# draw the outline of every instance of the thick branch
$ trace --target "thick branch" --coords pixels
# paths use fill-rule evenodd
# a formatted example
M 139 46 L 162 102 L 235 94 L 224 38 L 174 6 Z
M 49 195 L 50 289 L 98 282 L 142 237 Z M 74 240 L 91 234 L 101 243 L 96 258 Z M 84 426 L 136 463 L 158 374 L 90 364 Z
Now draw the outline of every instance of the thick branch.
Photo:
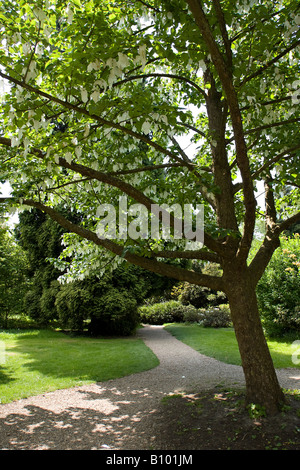
M 274 231 L 268 231 L 262 244 L 260 248 L 249 266 L 249 270 L 251 282 L 256 286 L 259 280 L 263 274 L 271 259 L 274 252 L 280 245 L 279 236 L 275 236 Z
M 263 274 L 268 264 L 271 259 L 274 252 L 280 245 L 279 237 L 281 233 L 295 223 L 300 222 L 300 211 L 298 213 L 287 219 L 283 222 L 275 225 L 267 231 L 265 238 L 260 248 L 256 254 L 249 267 L 249 271 L 251 280 L 255 286 Z
M 153 253 L 153 256 L 161 258 L 172 259 L 186 259 L 197 260 L 208 261 L 216 263 L 220 263 L 221 261 L 219 256 L 215 253 L 210 252 L 202 250 L 195 250 L 175 251 L 171 251 L 165 250 L 161 252 L 157 252 Z
M 36 201 L 24 199 L 23 204 L 39 209 L 47 214 L 60 225 L 67 230 L 78 235 L 83 238 L 91 241 L 97 245 L 102 247 L 114 254 L 122 257 L 131 263 L 158 274 L 176 279 L 182 281 L 186 281 L 194 284 L 201 285 L 217 290 L 223 291 L 223 283 L 222 278 L 213 276 L 206 275 L 187 270 L 176 266 L 157 261 L 156 259 L 146 258 L 124 251 L 124 247 L 116 243 L 111 240 L 98 238 L 97 234 L 78 225 L 71 222 L 55 210 Z
M 266 216 L 266 224 L 267 228 L 271 228 L 272 229 L 275 225 L 277 216 L 276 211 L 274 196 L 274 194 L 272 188 L 272 178 L 270 172 L 269 175 L 266 177 L 264 185 L 265 185 L 265 194 Z
M 218 21 L 220 28 L 224 44 L 226 52 L 226 56 L 228 64 L 228 65 L 231 69 L 232 65 L 232 55 L 231 44 L 228 35 L 225 19 L 219 0 L 213 0 L 213 4 L 217 15 Z
M 281 233 L 285 230 L 286 230 L 292 225 L 296 223 L 300 222 L 300 212 L 297 213 L 284 221 L 277 225 L 277 230 L 280 234 Z
M 237 96 L 232 79 L 231 74 L 215 40 L 207 19 L 203 11 L 200 0 L 186 0 L 192 12 L 199 29 L 211 55 L 212 61 L 217 71 L 225 93 L 230 112 L 235 141 L 237 163 L 242 177 L 245 206 L 244 233 L 240 245 L 238 256 L 242 263 L 245 261 L 248 255 L 251 246 L 255 225 L 255 217 L 256 203 L 250 169 L 241 115 Z
M 58 165 L 76 172 L 90 179 L 95 179 L 99 181 L 118 188 L 123 192 L 142 204 L 149 210 L 151 210 L 151 205 L 155 203 L 153 201 L 131 185 L 113 176 L 94 169 L 77 164 L 73 162 L 69 163 L 64 159 L 60 157 Z M 204 245 L 209 249 L 221 255 L 224 254 L 224 248 L 221 243 L 216 240 L 208 234 L 204 232 Z M 0 136 L 0 143 L 5 145 L 11 148 L 11 140 Z M 35 149 L 31 152 L 39 158 L 44 159 L 44 154 L 39 149 Z M 170 213 L 170 223 L 173 227 L 175 218 Z

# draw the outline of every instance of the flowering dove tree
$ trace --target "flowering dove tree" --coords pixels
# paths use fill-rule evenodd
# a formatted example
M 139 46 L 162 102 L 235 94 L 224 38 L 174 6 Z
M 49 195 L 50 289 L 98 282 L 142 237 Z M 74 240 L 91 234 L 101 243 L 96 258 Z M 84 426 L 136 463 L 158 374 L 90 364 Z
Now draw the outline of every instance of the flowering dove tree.
M 12 189 L 11 207 L 19 205 L 35 207 L 45 212 L 70 232 L 64 238 L 66 258 L 72 253 L 73 260 L 64 277 L 75 278 L 93 270 L 100 273 L 108 266 L 123 260 L 160 274 L 225 292 L 228 298 L 245 376 L 247 401 L 261 404 L 271 413 L 276 412 L 284 399 L 263 333 L 256 301 L 256 286 L 280 241 L 280 234 L 292 224 L 299 221 L 299 154 L 300 147 L 299 124 L 300 81 L 299 77 L 300 11 L 298 0 L 209 0 L 72 0 L 65 2 L 58 0 L 4 0 L 0 7 L 1 46 L 0 53 L 0 73 L 2 92 L 0 127 L 1 159 L 1 179 L 10 182 Z M 117 229 L 124 214 L 137 231 L 146 220 L 137 217 L 144 207 L 150 215 L 154 205 L 190 205 L 204 207 L 203 245 L 192 244 L 184 232 L 182 237 L 113 237 L 98 230 L 105 212 L 111 217 L 110 207 L 115 207 Z M 186 260 L 201 260 L 220 264 L 222 275 L 212 276 L 191 270 Z M 258 218 L 265 219 L 266 233 L 256 254 L 248 260 Z M 58 207 L 81 213 L 81 224 L 74 224 L 61 214 Z M 259 182 L 263 184 L 265 205 L 258 207 L 256 193 Z M 125 199 L 131 207 L 121 211 L 119 202 Z M 173 229 L 178 221 L 171 212 L 170 223 Z

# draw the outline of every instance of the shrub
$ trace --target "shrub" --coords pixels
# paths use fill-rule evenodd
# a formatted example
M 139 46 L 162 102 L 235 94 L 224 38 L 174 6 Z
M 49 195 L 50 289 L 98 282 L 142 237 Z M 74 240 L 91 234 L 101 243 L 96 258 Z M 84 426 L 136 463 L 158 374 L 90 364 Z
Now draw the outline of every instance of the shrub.
M 100 297 L 96 297 L 93 302 L 89 304 L 91 323 L 90 321 L 89 330 L 90 334 L 95 335 L 129 336 L 134 332 L 139 323 L 139 318 L 136 300 L 125 291 L 120 291 L 115 288 L 111 288 Z
M 213 307 L 206 309 L 200 309 L 200 319 L 199 323 L 203 326 L 206 327 L 221 328 L 225 328 L 231 326 L 231 322 L 230 311 L 228 305 L 221 305 L 218 307 Z
M 52 281 L 49 288 L 44 288 L 40 300 L 40 320 L 47 324 L 58 317 L 55 303 L 56 301 L 56 297 L 60 289 L 60 285 L 59 285 L 58 281 Z
M 84 325 L 84 321 L 87 317 L 87 309 L 89 302 L 93 299 L 88 289 L 86 289 L 83 283 L 79 281 L 68 284 L 65 284 L 61 286 L 59 291 L 56 296 L 55 306 L 57 310 L 61 326 L 65 328 L 69 328 L 72 330 L 82 330 Z
M 173 288 L 172 292 L 174 297 L 178 299 L 183 305 L 188 305 L 190 304 L 196 308 L 204 308 L 210 306 L 222 304 L 227 301 L 226 296 L 223 292 L 214 291 L 206 287 L 195 285 L 188 283 L 182 283 L 181 286 Z
M 268 336 L 283 336 L 291 332 L 300 332 L 300 238 L 297 234 L 292 238 L 281 238 L 281 247 L 277 249 L 272 258 L 269 265 L 261 279 L 257 287 L 257 297 L 262 321 L 265 331 Z
M 185 305 L 179 304 L 175 309 L 173 313 L 174 314 L 175 312 L 176 316 L 181 313 L 183 323 L 184 322 L 187 322 L 192 323 L 199 322 L 201 317 L 200 318 L 200 313 L 198 309 L 196 309 L 193 305 L 187 304 L 189 305 Z

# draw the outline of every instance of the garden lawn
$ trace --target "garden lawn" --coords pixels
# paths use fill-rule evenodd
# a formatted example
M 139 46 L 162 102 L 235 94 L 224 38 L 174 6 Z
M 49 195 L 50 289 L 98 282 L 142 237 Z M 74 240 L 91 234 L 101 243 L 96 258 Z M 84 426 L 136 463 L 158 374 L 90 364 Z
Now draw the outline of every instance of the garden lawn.
M 118 338 L 90 338 L 82 336 L 70 336 L 63 333 L 49 330 L 12 330 L 8 331 L 0 331 L 0 399 L 2 404 L 15 400 L 59 389 L 113 379 L 153 368 L 158 365 L 158 360 L 151 350 L 146 346 L 142 340 L 134 337 Z
M 226 363 L 237 365 L 241 365 L 241 361 L 235 334 L 233 328 L 207 328 L 194 324 L 171 324 L 165 326 L 165 329 L 179 340 L 188 345 L 200 353 Z M 279 368 L 300 367 L 300 364 L 295 364 L 292 360 L 292 356 L 295 352 L 295 348 L 291 342 L 287 342 L 272 340 L 268 340 L 268 345 L 273 361 L 275 368 Z

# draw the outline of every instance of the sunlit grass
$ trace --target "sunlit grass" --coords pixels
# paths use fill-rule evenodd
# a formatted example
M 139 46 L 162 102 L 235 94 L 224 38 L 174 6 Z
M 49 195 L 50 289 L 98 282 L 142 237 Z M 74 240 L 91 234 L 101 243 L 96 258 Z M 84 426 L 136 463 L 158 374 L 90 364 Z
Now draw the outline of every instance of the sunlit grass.
M 1 403 L 6 403 L 14 400 L 47 392 L 53 390 L 108 380 L 150 369 L 158 365 L 158 360 L 149 348 L 145 345 L 141 339 L 135 337 L 121 338 L 90 338 L 82 336 L 73 337 L 60 332 L 48 330 L 21 330 L 17 331 L 0 331 L 0 337 L 2 356 L 0 363 L 0 397 Z
M 178 339 L 204 355 L 211 357 L 226 363 L 237 365 L 241 365 L 241 360 L 235 335 L 233 328 L 205 328 L 195 324 L 172 324 L 165 327 L 168 331 Z M 292 359 L 292 356 L 295 351 L 293 341 L 287 342 L 272 340 L 267 340 L 268 344 L 275 368 L 279 368 L 300 367 L 300 364 L 295 364 Z

